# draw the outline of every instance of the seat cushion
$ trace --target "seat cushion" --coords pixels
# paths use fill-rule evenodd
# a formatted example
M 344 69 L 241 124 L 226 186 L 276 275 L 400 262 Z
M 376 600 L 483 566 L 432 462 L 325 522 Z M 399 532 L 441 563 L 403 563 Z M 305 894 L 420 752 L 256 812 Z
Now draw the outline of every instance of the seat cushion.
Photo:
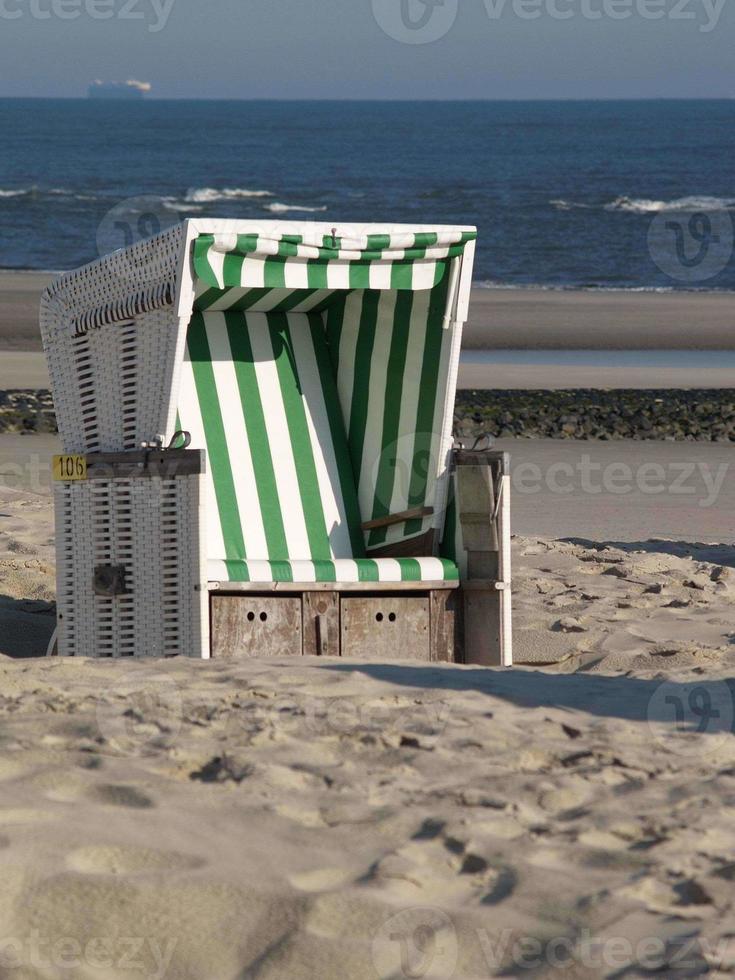
M 337 584 L 351 584 L 363 582 L 377 582 L 381 583 L 459 581 L 458 567 L 451 560 L 429 557 L 419 558 L 345 559 L 329 561 L 261 561 L 257 560 L 225 561 L 209 560 L 208 565 L 208 579 L 212 582 L 293 582 L 297 583 L 330 582 Z

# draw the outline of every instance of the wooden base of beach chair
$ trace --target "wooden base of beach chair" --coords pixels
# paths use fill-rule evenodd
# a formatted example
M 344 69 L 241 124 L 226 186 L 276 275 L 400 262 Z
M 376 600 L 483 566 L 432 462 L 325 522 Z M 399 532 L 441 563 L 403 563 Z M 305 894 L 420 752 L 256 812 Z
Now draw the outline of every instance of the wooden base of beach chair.
M 238 594 L 215 593 L 211 597 L 211 657 L 216 658 L 295 656 L 326 656 L 378 661 L 411 659 L 423 661 L 462 662 L 460 632 L 462 602 L 460 590 L 455 587 L 401 593 L 383 592 L 307 590 L 278 595 L 249 592 Z

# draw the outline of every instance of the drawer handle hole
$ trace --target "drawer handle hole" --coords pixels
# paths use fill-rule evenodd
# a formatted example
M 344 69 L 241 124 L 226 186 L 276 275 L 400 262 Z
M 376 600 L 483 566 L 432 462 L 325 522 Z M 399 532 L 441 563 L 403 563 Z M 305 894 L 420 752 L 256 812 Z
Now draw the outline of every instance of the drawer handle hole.
M 383 620 L 383 613 L 381 612 L 377 612 L 375 618 L 377 622 L 382 622 Z
M 262 623 L 266 621 L 268 617 L 266 612 L 261 612 L 259 617 Z
M 391 622 L 395 622 L 397 617 L 395 612 L 391 612 L 388 617 L 389 621 Z
M 247 617 L 248 621 L 252 622 L 255 618 L 255 614 L 253 611 L 249 611 L 251 612 L 248 612 Z

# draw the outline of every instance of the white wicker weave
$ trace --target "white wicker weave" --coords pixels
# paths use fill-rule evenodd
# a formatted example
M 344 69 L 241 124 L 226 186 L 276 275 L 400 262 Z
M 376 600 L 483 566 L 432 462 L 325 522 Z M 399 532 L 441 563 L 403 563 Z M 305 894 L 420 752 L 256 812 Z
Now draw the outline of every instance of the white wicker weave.
M 204 572 L 201 527 L 202 480 L 200 474 L 167 479 L 157 478 L 96 480 L 55 484 L 57 544 L 57 596 L 60 656 L 120 657 L 125 656 L 208 656 L 208 621 L 206 576 Z M 95 594 L 91 587 L 97 565 L 125 565 L 127 594 L 111 598 Z

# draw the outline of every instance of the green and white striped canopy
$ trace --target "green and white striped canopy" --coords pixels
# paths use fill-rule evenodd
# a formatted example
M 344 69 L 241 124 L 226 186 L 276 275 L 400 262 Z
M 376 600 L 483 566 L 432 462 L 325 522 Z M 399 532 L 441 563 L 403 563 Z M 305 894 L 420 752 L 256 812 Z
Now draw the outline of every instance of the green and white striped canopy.
M 284 234 L 279 236 L 256 234 L 206 234 L 197 236 L 194 246 L 194 268 L 197 279 L 205 286 L 215 289 L 231 287 L 307 289 L 430 289 L 444 277 L 448 261 L 461 255 L 467 242 L 477 237 L 473 231 L 425 232 L 391 234 L 371 234 L 352 239 L 327 235 L 318 240 L 308 240 L 304 235 Z

